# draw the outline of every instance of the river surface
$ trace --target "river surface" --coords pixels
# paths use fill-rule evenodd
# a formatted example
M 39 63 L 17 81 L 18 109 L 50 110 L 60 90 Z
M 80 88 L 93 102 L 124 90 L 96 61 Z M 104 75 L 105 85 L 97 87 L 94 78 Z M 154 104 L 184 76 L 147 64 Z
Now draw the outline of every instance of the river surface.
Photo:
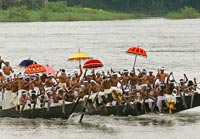
M 112 67 L 114 70 L 119 71 L 126 69 L 130 70 L 132 68 L 135 56 L 126 54 L 125 51 L 132 46 L 139 45 L 147 51 L 148 57 L 146 58 L 139 56 L 137 57 L 136 68 L 151 70 L 156 74 L 158 68 L 164 66 L 167 72 L 173 72 L 176 80 L 183 78 L 183 74 L 186 73 L 189 79 L 197 78 L 198 83 L 200 79 L 200 19 L 182 20 L 150 19 L 139 19 L 139 20 L 88 22 L 53 22 L 43 23 L 39 22 L 31 23 L 0 23 L 0 54 L 3 59 L 10 62 L 16 72 L 23 72 L 23 69 L 16 66 L 24 59 L 31 58 L 42 64 L 48 64 L 57 70 L 64 67 L 68 73 L 72 73 L 74 70 L 78 71 L 78 61 L 67 61 L 67 58 L 79 48 L 94 58 L 100 59 L 103 63 L 104 67 L 96 70 L 108 70 Z M 44 119 L 28 119 L 18 118 L 20 119 L 4 118 L 0 118 L 0 134 L 2 139 L 14 139 L 18 138 L 23 139 L 64 139 L 68 138 L 77 139 L 119 139 L 123 138 L 132 139 L 132 138 L 139 139 L 181 139 L 199 139 L 200 133 L 200 108 L 194 108 L 194 109 L 171 115 L 150 114 L 136 117 L 123 117 L 111 116 L 107 117 L 99 116 L 85 116 L 82 125 L 77 123 L 78 116 L 71 120 L 53 119 L 46 120 Z

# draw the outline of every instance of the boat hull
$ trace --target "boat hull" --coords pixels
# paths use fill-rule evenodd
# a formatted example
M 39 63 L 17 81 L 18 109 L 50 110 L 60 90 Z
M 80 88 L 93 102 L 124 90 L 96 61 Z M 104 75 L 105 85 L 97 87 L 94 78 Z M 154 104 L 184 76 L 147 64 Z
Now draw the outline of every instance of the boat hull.
M 152 111 L 150 109 L 147 102 L 146 104 L 145 102 L 145 108 L 143 107 L 142 109 L 141 105 L 138 105 L 136 106 L 132 104 L 131 103 L 132 107 L 129 105 L 122 105 L 110 106 L 106 106 L 106 108 L 103 108 L 103 107 L 99 109 L 98 110 L 93 107 L 91 107 L 90 105 L 88 114 L 91 115 L 98 115 L 107 116 L 111 115 L 122 116 L 126 116 L 130 115 L 134 116 L 141 115 Z M 172 110 L 172 113 L 176 113 L 181 111 L 195 107 L 196 107 L 200 106 L 200 94 L 194 94 L 193 100 L 193 104 L 191 106 L 192 96 L 185 96 L 185 102 L 187 106 L 187 107 L 184 106 L 183 99 L 181 97 L 177 97 L 176 100 L 177 100 L 175 105 L 175 109 Z M 163 100 L 163 103 L 164 113 L 169 113 L 168 109 Z M 158 108 L 156 107 L 155 106 L 154 112 L 158 112 Z M 133 108 L 134 106 L 134 110 Z
M 62 105 L 50 107 L 49 111 L 47 108 L 33 109 L 29 109 L 25 110 L 22 112 L 21 113 L 14 108 L 4 110 L 0 110 L 0 117 L 6 117 L 17 118 L 21 117 L 26 118 L 47 118 L 45 119 L 54 118 L 62 118 L 67 119 L 71 114 L 71 112 L 75 104 L 76 103 L 73 103 L 69 104 L 65 104 L 64 109 L 61 107 L 63 107 Z M 74 112 L 78 112 L 82 111 L 83 107 L 83 101 L 80 101 L 77 105 L 74 110 Z

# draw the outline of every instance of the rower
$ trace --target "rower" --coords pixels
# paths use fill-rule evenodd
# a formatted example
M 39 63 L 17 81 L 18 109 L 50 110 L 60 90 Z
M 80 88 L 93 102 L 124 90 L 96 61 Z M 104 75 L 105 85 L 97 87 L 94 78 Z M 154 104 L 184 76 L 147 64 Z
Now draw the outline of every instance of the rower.
M 14 72 L 14 71 L 10 65 L 10 63 L 9 62 L 5 62 L 5 66 L 3 66 L 2 70 L 3 68 L 3 73 L 7 76 L 12 75 L 10 74 Z
M 156 76 L 156 79 L 160 79 L 158 80 L 162 83 L 165 83 L 165 80 L 168 76 L 168 74 L 164 72 L 165 68 L 164 67 L 160 67 L 162 68 L 158 69 L 158 72 Z
M 149 70 L 149 75 L 147 75 L 147 78 L 149 85 L 151 88 L 152 90 L 154 88 L 154 84 L 156 80 L 155 76 L 153 75 L 153 71 L 151 70 Z
M 65 69 L 60 69 L 61 75 L 58 76 L 59 71 L 57 72 L 56 77 L 57 78 L 59 83 L 58 86 L 62 88 L 64 92 L 65 89 L 66 91 L 67 86 L 67 82 L 69 82 L 69 80 L 67 76 L 66 77 Z
M 171 72 L 168 77 L 167 79 L 165 93 L 164 98 L 165 96 L 165 103 L 166 105 L 169 109 L 169 113 L 172 113 L 172 108 L 173 110 L 176 102 L 176 97 L 172 95 L 173 90 L 174 92 L 175 86 L 174 87 L 175 80 L 174 79 L 170 81 L 170 75 L 171 77 L 173 73 Z

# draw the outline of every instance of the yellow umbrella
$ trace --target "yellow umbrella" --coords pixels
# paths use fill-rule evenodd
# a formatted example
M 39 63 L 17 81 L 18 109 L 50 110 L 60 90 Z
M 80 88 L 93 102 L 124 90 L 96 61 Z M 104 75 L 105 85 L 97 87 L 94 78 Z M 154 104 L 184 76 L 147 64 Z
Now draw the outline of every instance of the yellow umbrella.
M 91 59 L 91 57 L 87 54 L 84 52 L 80 52 L 80 49 L 78 49 L 78 52 L 72 54 L 72 55 L 67 59 L 71 61 L 72 60 L 79 60 L 79 64 L 81 64 L 80 61 L 82 60 Z

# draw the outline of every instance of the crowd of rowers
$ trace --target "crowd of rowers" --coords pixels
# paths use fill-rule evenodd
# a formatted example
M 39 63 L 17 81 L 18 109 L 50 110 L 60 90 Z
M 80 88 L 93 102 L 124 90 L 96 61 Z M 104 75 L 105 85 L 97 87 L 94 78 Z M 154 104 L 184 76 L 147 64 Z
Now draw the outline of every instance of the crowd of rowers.
M 127 104 L 128 102 L 132 104 L 144 104 L 144 102 L 149 103 L 149 107 L 152 107 L 152 103 L 155 102 L 160 112 L 163 112 L 162 103 L 164 99 L 169 108 L 171 103 L 176 104 L 176 96 L 179 96 L 181 92 L 189 95 L 193 92 L 197 92 L 196 91 L 197 84 L 196 79 L 190 81 L 184 73 L 184 77 L 178 81 L 175 81 L 173 73 L 166 73 L 164 67 L 161 67 L 157 72 L 155 76 L 153 71 L 144 69 L 141 70 L 137 69 L 138 73 L 137 75 L 135 69 L 131 70 L 132 71 L 124 70 L 121 72 L 116 72 L 111 69 L 110 71 L 106 72 L 96 72 L 93 70 L 90 72 L 86 69 L 84 73 L 83 73 L 81 65 L 79 66 L 80 70 L 79 72 L 75 72 L 72 74 L 67 74 L 65 69 L 61 69 L 54 75 L 49 73 L 45 73 L 30 75 L 25 75 L 21 73 L 15 74 L 12 68 L 9 64 L 9 62 L 2 62 L 5 64 L 0 72 L 0 90 L 3 96 L 2 103 L 2 109 L 7 109 L 16 106 L 16 110 L 20 110 L 20 106 L 24 106 L 25 105 L 30 108 L 33 107 L 31 104 L 36 103 L 38 107 L 45 107 L 47 103 L 53 105 L 61 101 L 65 101 L 74 102 L 79 98 L 85 100 L 89 97 L 94 108 L 98 109 L 102 107 Z

